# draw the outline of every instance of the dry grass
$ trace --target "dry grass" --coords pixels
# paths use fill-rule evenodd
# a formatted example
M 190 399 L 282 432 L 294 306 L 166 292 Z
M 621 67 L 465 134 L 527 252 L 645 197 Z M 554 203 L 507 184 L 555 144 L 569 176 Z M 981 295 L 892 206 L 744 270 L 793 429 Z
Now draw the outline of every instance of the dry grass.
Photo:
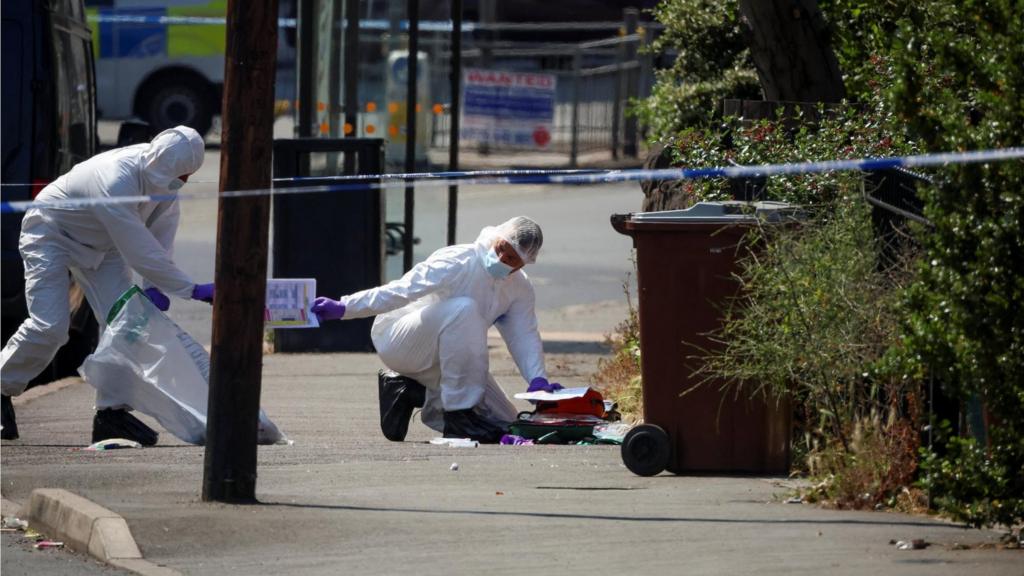
M 590 378 L 592 385 L 607 399 L 615 401 L 618 405 L 618 410 L 624 419 L 628 421 L 638 422 L 642 420 L 643 409 L 642 382 L 640 363 L 639 319 L 637 310 L 633 304 L 630 288 L 629 275 L 622 285 L 628 308 L 628 317 L 618 324 L 612 334 L 606 335 L 606 343 L 612 350 L 612 356 L 598 360 L 598 369 Z
M 917 454 L 920 443 L 915 417 L 899 417 L 897 410 L 890 410 L 885 420 L 878 412 L 858 420 L 850 434 L 850 443 L 847 449 L 835 444 L 811 450 L 806 462 L 811 476 L 822 479 L 803 496 L 808 501 L 817 502 L 840 509 L 875 509 L 888 508 L 918 514 L 928 509 L 927 499 L 923 492 L 912 486 L 918 462 Z

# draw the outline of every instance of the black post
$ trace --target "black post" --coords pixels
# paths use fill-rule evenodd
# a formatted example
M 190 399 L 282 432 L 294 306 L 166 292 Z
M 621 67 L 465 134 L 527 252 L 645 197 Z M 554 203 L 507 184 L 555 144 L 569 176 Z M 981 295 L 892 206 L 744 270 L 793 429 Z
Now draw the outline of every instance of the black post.
M 638 121 L 636 115 L 627 115 L 624 122 L 624 134 L 623 155 L 634 158 L 638 156 Z M 633 35 L 637 33 L 639 17 L 639 10 L 635 8 L 624 9 L 625 31 L 627 35 Z M 625 96 L 628 101 L 638 95 L 637 84 L 638 74 L 631 70 L 626 72 L 630 80 L 627 84 L 627 88 Z M 631 62 L 637 58 L 637 43 L 628 43 L 626 49 L 625 59 Z
M 462 10 L 463 4 L 462 0 L 451 0 L 452 37 L 450 66 L 451 70 L 450 81 L 451 101 L 449 109 L 449 171 L 457 171 L 459 167 L 460 98 L 461 92 L 462 60 L 461 56 L 462 44 L 462 23 L 463 17 Z M 455 183 L 449 186 L 447 244 L 452 245 L 456 243 L 457 208 L 458 200 L 458 187 Z
M 298 17 L 298 72 L 297 77 L 298 87 L 297 91 L 298 97 L 297 112 L 298 120 L 296 128 L 297 137 L 311 137 L 315 135 L 313 129 L 315 122 L 316 108 L 314 100 L 314 81 L 313 72 L 315 55 L 313 50 L 315 29 L 314 16 L 314 5 L 317 0 L 295 0 L 299 2 Z
M 409 173 L 415 172 L 416 164 L 416 125 L 418 49 L 419 21 L 419 0 L 408 0 L 409 41 L 408 46 L 407 69 L 406 128 L 405 171 Z M 414 228 L 414 184 L 407 181 L 405 191 L 405 207 L 404 220 L 405 236 L 403 240 L 403 271 L 409 271 L 413 264 Z
M 258 420 L 261 385 L 263 330 L 269 229 L 270 197 L 228 198 L 221 196 L 218 205 L 218 227 L 215 281 L 217 290 L 213 305 L 213 328 L 202 500 L 243 503 L 255 502 Z M 225 79 L 222 107 L 223 122 L 220 185 L 221 192 L 269 188 L 271 180 L 274 87 L 276 67 L 278 0 L 259 2 L 228 0 Z
M 343 133 L 345 137 L 357 137 L 358 107 L 359 47 L 359 0 L 345 0 L 345 4 L 344 73 L 344 110 Z M 355 154 L 344 154 L 344 174 L 355 174 L 356 160 Z M 351 127 L 351 131 L 345 131 L 344 127 Z

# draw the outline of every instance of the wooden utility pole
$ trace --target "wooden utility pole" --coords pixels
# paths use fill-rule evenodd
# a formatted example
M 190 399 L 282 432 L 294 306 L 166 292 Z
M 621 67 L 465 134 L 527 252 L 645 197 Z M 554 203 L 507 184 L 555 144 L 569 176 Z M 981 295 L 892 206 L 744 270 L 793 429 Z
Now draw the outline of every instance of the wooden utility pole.
M 261 386 L 263 317 L 265 303 L 270 195 L 229 199 L 222 195 L 219 201 L 211 364 L 203 490 L 203 501 L 255 502 L 258 416 Z M 220 185 L 221 192 L 270 188 L 271 179 L 273 105 L 276 65 L 278 0 L 228 0 Z

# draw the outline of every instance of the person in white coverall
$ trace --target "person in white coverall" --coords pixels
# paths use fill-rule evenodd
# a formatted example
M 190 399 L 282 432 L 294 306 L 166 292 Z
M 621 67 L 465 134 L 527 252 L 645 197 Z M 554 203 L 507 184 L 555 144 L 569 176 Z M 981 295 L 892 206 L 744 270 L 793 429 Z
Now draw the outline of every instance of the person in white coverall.
M 60 347 L 68 340 L 70 274 L 80 286 L 102 330 L 111 306 L 132 284 L 132 270 L 142 275 L 147 295 L 162 311 L 170 307 L 167 295 L 213 302 L 214 284 L 197 284 L 172 260 L 172 250 L 179 219 L 179 207 L 175 192 L 202 166 L 205 142 L 195 130 L 181 126 L 161 132 L 149 143 L 114 149 L 82 162 L 44 188 L 22 220 L 19 247 L 25 270 L 25 298 L 29 315 L 7 342 L 0 356 L 0 378 L 3 396 L 3 438 L 17 438 L 17 428 L 10 396 L 22 393 L 30 381 L 48 365 Z M 131 438 L 140 425 L 151 433 L 153 443 L 156 435 L 124 410 L 117 398 L 97 393 L 93 442 L 115 435 Z M 95 199 L 97 204 L 45 207 L 46 203 Z M 111 198 L 161 196 L 158 200 L 139 199 L 121 203 L 101 203 Z
M 380 384 L 381 426 L 386 438 L 399 441 L 404 439 L 413 407 L 423 407 L 422 422 L 451 438 L 467 437 L 484 442 L 497 442 L 518 413 L 489 372 L 487 330 L 496 325 L 530 391 L 561 389 L 561 385 L 547 381 L 542 344 L 537 324 L 533 286 L 522 268 L 535 260 L 543 242 L 542 230 L 532 219 L 517 216 L 496 227 L 484 228 L 475 243 L 442 247 L 395 282 L 333 300 L 319 296 L 311 309 L 321 320 L 361 318 L 376 315 L 370 336 L 383 363 L 398 375 L 381 374 Z

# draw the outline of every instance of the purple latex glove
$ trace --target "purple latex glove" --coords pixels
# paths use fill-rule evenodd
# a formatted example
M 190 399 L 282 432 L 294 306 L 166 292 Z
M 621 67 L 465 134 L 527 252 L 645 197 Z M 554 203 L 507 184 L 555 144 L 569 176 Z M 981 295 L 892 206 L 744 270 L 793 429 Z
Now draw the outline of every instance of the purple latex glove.
M 142 291 L 152 303 L 161 311 L 167 311 L 170 306 L 170 299 L 156 287 L 150 287 Z
M 549 392 L 555 392 L 564 388 L 560 383 L 550 383 L 546 378 L 538 377 L 531 381 L 526 392 L 536 392 L 540 391 Z
M 215 294 L 215 286 L 212 282 L 208 284 L 197 284 L 193 289 L 191 297 L 196 300 L 200 300 L 212 304 Z
M 504 445 L 533 445 L 535 441 L 517 435 L 505 434 L 500 438 L 499 444 Z
M 346 306 L 340 301 L 324 297 L 317 297 L 315 300 L 311 310 L 317 316 L 320 321 L 342 319 L 346 311 Z

